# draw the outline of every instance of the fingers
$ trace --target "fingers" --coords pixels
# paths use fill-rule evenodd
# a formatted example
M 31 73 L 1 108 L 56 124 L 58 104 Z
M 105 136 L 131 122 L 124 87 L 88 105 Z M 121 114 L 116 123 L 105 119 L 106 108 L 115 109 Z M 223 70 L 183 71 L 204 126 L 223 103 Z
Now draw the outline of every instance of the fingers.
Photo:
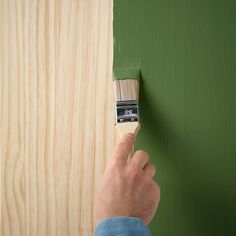
M 137 166 L 141 168 L 141 169 L 145 167 L 144 166 L 148 163 L 148 160 L 149 158 L 147 153 L 141 150 L 140 150 L 136 152 L 135 153 L 132 158 L 130 162 L 130 164 L 136 165 Z
M 156 168 L 154 164 L 150 163 L 147 163 L 145 167 L 143 169 L 146 174 L 151 178 L 153 178 L 156 172 Z
M 133 133 L 129 133 L 125 135 L 124 135 L 120 141 L 119 141 L 115 147 L 113 155 L 114 159 L 115 159 L 122 162 L 126 163 L 127 161 L 128 156 L 131 151 L 135 141 L 135 135 Z

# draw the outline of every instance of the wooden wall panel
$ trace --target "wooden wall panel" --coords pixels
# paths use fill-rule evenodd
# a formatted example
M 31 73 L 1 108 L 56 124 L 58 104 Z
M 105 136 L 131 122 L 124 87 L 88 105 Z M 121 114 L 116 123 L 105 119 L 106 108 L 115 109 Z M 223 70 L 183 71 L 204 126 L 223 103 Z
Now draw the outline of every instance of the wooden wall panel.
M 93 235 L 93 222 L 92 215 L 94 191 L 104 169 L 106 161 L 110 157 L 115 140 L 114 128 L 113 91 L 111 79 L 112 61 L 112 0 L 107 0 L 20 0 L 0 0 L 0 44 L 1 112 L 1 201 L 2 235 L 24 235 L 28 236 L 41 235 Z

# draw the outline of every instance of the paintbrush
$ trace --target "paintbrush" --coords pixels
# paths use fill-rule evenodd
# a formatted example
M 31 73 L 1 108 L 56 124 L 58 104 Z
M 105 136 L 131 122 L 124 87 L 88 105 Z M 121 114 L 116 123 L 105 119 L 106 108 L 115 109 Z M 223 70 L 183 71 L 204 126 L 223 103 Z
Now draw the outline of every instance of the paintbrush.
M 139 97 L 139 92 L 140 70 L 137 68 L 118 68 L 113 70 L 113 76 L 115 96 L 116 114 L 116 122 L 115 127 L 118 132 L 120 136 L 122 136 L 127 133 L 134 133 L 136 136 L 140 128 L 139 117 L 139 103 L 138 105 Z

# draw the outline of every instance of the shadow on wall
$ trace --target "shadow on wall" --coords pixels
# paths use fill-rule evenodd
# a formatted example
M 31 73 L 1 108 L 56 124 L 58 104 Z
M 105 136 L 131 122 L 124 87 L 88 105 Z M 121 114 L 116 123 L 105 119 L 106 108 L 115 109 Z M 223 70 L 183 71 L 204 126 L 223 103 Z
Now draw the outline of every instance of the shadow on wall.
M 152 158 L 150 159 L 157 167 L 157 176 L 161 186 L 162 193 L 161 198 L 161 202 L 158 214 L 164 214 L 159 218 L 155 217 L 150 227 L 154 235 L 165 231 L 167 236 L 169 232 L 173 232 L 173 228 L 170 231 L 169 227 L 175 227 L 176 229 L 176 235 L 215 235 L 236 235 L 236 197 L 234 180 L 219 176 L 220 173 L 211 168 L 205 166 L 198 161 L 199 149 L 186 139 L 181 141 L 178 134 L 168 121 L 168 117 L 157 107 L 152 106 L 152 100 L 145 87 L 145 79 L 141 75 L 140 90 L 140 109 L 142 129 L 138 138 L 138 145 L 146 148 Z M 181 214 L 180 219 L 172 218 L 172 212 L 175 212 L 174 216 Z M 169 201 L 174 202 L 172 210 L 167 207 L 171 204 Z M 222 172 L 227 176 L 227 170 Z

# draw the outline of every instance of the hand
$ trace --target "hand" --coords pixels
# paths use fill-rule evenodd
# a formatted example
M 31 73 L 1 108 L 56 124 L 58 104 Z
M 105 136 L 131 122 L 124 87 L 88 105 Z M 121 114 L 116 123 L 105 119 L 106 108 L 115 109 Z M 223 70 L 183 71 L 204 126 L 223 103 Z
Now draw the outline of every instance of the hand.
M 95 223 L 98 224 L 104 219 L 116 216 L 127 216 L 138 217 L 147 225 L 149 224 L 157 209 L 160 198 L 160 186 L 152 180 L 156 170 L 153 164 L 148 163 L 148 154 L 141 150 L 134 153 L 132 159 L 127 163 L 127 159 L 135 140 L 135 134 L 129 133 L 124 136 L 116 146 L 114 150 L 113 157 L 107 166 L 103 175 L 95 200 L 94 213 Z

